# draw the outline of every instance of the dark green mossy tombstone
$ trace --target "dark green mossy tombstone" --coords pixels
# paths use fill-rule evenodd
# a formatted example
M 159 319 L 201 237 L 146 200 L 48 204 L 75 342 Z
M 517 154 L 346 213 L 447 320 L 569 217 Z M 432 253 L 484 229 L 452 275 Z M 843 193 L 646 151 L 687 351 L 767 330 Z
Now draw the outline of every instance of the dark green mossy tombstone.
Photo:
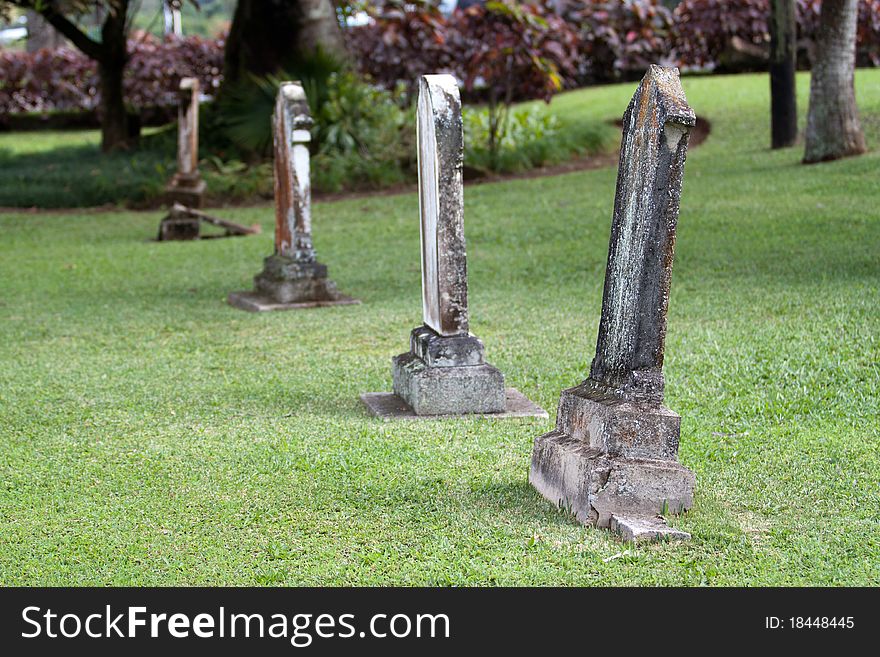
M 597 347 L 588 378 L 580 385 L 562 392 L 558 409 L 556 430 L 535 439 L 529 481 L 548 500 L 571 511 L 582 523 L 613 528 L 628 540 L 689 536 L 667 526 L 661 514 L 682 512 L 693 504 L 695 475 L 677 461 L 681 418 L 663 404 L 664 380 L 662 371 L 670 284 L 683 171 L 690 132 L 696 117 L 687 103 L 676 68 L 649 67 L 624 116 L 620 161 Z

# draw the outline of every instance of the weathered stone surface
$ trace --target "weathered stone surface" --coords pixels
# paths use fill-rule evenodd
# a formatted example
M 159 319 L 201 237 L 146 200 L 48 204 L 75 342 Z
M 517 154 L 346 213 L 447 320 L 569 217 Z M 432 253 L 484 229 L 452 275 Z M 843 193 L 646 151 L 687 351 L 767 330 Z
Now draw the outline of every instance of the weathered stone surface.
M 463 164 L 463 138 L 460 97 L 455 79 L 449 75 L 427 75 L 421 77 L 417 113 L 417 130 L 420 203 L 420 226 L 422 257 L 423 319 L 425 324 L 442 336 L 468 335 L 467 271 L 464 229 L 462 168 Z
M 618 535 L 624 541 L 636 543 L 664 540 L 688 540 L 692 537 L 689 533 L 669 527 L 662 517 L 646 517 L 613 515 L 610 524 L 610 530 Z
M 393 393 L 364 393 L 359 396 L 370 414 L 386 421 L 397 420 L 430 420 L 445 419 L 462 417 L 458 414 L 442 415 L 417 415 L 410 406 L 397 395 Z M 495 419 L 522 418 L 533 417 L 547 419 L 547 412 L 514 388 L 506 388 L 505 393 L 505 406 L 503 412 L 477 414 L 485 417 Z
M 680 432 L 680 416 L 661 404 L 626 401 L 608 394 L 588 380 L 580 385 L 563 391 L 560 399 L 556 429 L 610 455 L 631 458 L 646 458 L 675 459 L 678 451 Z
M 270 297 L 250 291 L 229 293 L 228 298 L 228 303 L 237 308 L 251 312 L 261 312 L 302 309 L 335 306 L 360 304 L 359 300 L 342 295 L 332 300 L 324 300 L 286 303 L 277 301 Z
M 572 513 L 582 523 L 608 527 L 613 513 L 648 516 L 664 513 L 678 513 L 692 506 L 695 481 L 693 473 L 674 460 L 634 459 L 610 455 L 559 431 L 555 430 L 537 438 L 534 445 L 529 481 L 545 498 Z
M 199 238 L 200 230 L 200 221 L 198 217 L 194 217 L 186 213 L 179 210 L 179 206 L 172 206 L 172 210 L 160 223 L 157 241 L 180 240 L 191 240 Z
M 313 123 L 305 93 L 301 84 L 297 82 L 283 82 L 280 87 L 273 116 L 274 140 L 274 176 L 276 209 L 276 228 L 275 255 L 291 258 L 301 263 L 314 262 L 316 257 L 312 243 L 310 172 L 310 162 L 308 146 L 310 139 L 310 129 Z
M 535 439 L 529 480 L 545 498 L 570 510 L 581 522 L 608 527 L 613 516 L 652 518 L 661 513 L 679 513 L 693 505 L 695 475 L 676 461 L 680 434 L 680 417 L 663 405 L 664 381 L 662 371 L 670 283 L 681 185 L 689 132 L 696 120 L 684 96 L 676 69 L 650 66 L 624 115 L 622 142 L 599 334 L 588 380 L 561 393 L 556 430 Z M 622 532 L 641 533 L 635 525 L 618 523 Z
M 263 273 L 255 275 L 255 291 L 259 294 L 283 304 L 301 302 L 328 300 L 336 300 L 340 296 L 335 283 L 326 277 L 307 276 L 307 272 L 303 272 L 304 275 L 300 275 L 287 279 L 274 278 Z
M 421 255 L 424 324 L 412 330 L 409 351 L 392 359 L 393 396 L 371 393 L 360 396 L 371 412 L 382 417 L 441 416 L 472 414 L 494 414 L 499 417 L 521 416 L 506 411 L 511 400 L 504 387 L 504 377 L 500 371 L 485 361 L 483 342 L 468 332 L 467 271 L 464 232 L 462 167 L 463 145 L 460 98 L 454 77 L 447 75 L 429 75 L 421 77 L 417 122 L 419 171 Z M 545 412 L 533 404 L 528 415 L 541 415 Z
M 188 207 L 198 208 L 202 206 L 206 186 L 198 169 L 198 149 L 199 83 L 197 78 L 182 78 L 179 90 L 177 171 L 166 188 L 166 199 L 169 204 L 180 203 Z
M 264 260 L 264 269 L 255 276 L 255 292 L 236 292 L 229 295 L 229 303 L 242 309 L 254 311 L 296 309 L 300 308 L 355 304 L 360 302 L 339 292 L 334 282 L 328 278 L 327 266 L 318 262 L 312 241 L 309 145 L 312 121 L 307 100 L 300 82 L 283 82 L 280 86 L 273 115 L 275 192 L 276 210 L 275 253 Z
M 484 364 L 484 347 L 482 341 L 473 335 L 457 336 L 441 336 L 426 326 L 414 328 L 411 334 L 411 352 L 421 359 L 430 367 L 443 367 L 472 366 Z
M 589 376 L 624 398 L 662 401 L 664 385 L 662 371 L 668 302 L 683 171 L 690 130 L 697 120 L 684 95 L 676 69 L 650 66 L 624 115 L 624 125 L 601 317 L 596 353 Z
M 502 413 L 505 408 L 504 377 L 499 370 L 488 364 L 452 367 L 431 367 L 411 352 L 392 358 L 393 390 L 419 415 L 443 415 L 477 413 Z

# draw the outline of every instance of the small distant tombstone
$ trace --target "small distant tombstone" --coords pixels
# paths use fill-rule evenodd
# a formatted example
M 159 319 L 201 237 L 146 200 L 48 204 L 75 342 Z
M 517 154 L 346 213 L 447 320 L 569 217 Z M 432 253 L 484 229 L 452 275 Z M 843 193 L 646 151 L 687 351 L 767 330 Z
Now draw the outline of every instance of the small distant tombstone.
M 309 144 L 312 121 L 306 96 L 300 82 L 283 82 L 280 86 L 273 116 L 274 152 L 274 177 L 276 210 L 275 253 L 264 260 L 264 269 L 255 278 L 255 290 L 251 292 L 232 292 L 228 298 L 229 304 L 248 311 L 265 311 L 336 305 L 358 304 L 357 300 L 339 293 L 334 282 L 327 277 L 327 266 L 318 262 L 312 242 Z
M 463 139 L 460 97 L 455 79 L 449 75 L 426 75 L 421 78 L 417 112 L 417 129 L 420 217 L 423 324 L 412 330 L 409 351 L 392 359 L 394 393 L 366 393 L 361 398 L 373 414 L 387 418 L 476 414 L 547 417 L 546 413 L 513 388 L 505 389 L 504 378 L 499 370 L 485 361 L 483 342 L 469 333 L 467 270 L 464 228 L 462 167 L 463 163 Z
M 648 540 L 660 537 L 689 538 L 688 534 L 669 528 L 661 515 L 680 512 L 692 507 L 695 475 L 677 461 L 681 418 L 663 404 L 664 380 L 662 372 L 668 302 L 683 171 L 690 132 L 696 117 L 687 103 L 676 69 L 650 66 L 624 115 L 621 151 L 598 340 L 589 378 L 578 386 L 562 391 L 555 430 L 535 439 L 529 480 L 546 499 L 571 511 L 582 523 L 611 528 L 627 540 Z
M 177 204 L 190 208 L 201 208 L 206 187 L 198 169 L 198 143 L 199 83 L 197 78 L 184 78 L 180 80 L 179 93 L 177 171 L 165 189 L 166 202 L 173 208 Z M 197 239 L 199 235 L 199 219 L 172 210 L 170 214 L 161 221 L 158 240 L 178 240 Z
M 166 189 L 169 204 L 176 202 L 188 207 L 195 208 L 201 207 L 206 185 L 202 179 L 198 167 L 198 137 L 199 99 L 200 91 L 198 78 L 182 78 L 179 89 L 180 99 L 178 114 L 178 142 L 177 171 Z

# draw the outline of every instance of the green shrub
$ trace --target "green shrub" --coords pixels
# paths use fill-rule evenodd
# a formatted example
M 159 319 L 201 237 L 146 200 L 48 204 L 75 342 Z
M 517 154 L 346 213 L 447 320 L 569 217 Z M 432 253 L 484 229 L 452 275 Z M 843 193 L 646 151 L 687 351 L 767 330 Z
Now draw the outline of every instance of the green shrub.
M 463 108 L 463 117 L 466 166 L 484 174 L 491 172 L 498 173 L 518 172 L 549 164 L 554 164 L 568 159 L 574 155 L 603 150 L 603 135 L 599 126 L 588 124 L 573 126 L 564 126 L 556 116 L 546 110 L 546 106 L 530 105 L 525 108 L 511 111 L 508 116 L 503 131 L 498 138 L 497 153 L 493 153 L 490 143 L 490 112 L 484 108 Z
M 402 90 L 393 94 L 365 83 L 353 72 L 334 73 L 328 81 L 326 102 L 316 110 L 313 136 L 316 146 L 313 169 L 313 187 L 323 191 L 336 191 L 345 187 L 376 188 L 403 182 L 413 175 L 415 158 L 414 129 L 414 111 L 410 108 L 402 109 Z

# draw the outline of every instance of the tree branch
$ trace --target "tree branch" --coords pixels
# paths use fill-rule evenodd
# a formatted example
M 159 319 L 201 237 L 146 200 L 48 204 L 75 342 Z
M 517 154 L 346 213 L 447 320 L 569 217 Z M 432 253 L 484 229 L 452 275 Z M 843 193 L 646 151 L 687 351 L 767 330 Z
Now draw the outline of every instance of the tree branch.
M 41 14 L 45 20 L 86 55 L 92 59 L 100 61 L 105 53 L 101 43 L 90 38 L 56 8 L 54 3 L 35 2 L 34 1 L 14 3 L 24 8 L 31 9 Z

